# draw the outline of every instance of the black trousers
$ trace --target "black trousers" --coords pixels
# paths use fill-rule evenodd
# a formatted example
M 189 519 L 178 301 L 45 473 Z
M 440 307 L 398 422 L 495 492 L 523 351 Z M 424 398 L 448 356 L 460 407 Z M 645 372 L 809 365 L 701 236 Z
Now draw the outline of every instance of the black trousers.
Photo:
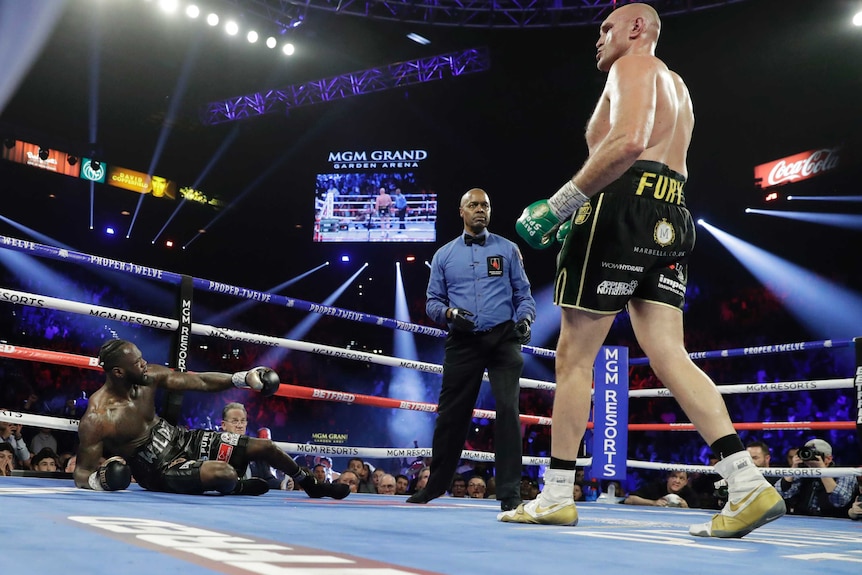
M 496 496 L 497 500 L 520 499 L 520 481 L 522 473 L 522 440 L 519 413 L 520 378 L 524 361 L 513 328 L 513 322 L 507 321 L 484 333 L 474 334 L 451 332 L 446 339 L 441 392 L 438 403 L 438 412 L 432 444 L 433 452 L 426 492 L 432 496 L 439 496 L 449 488 L 460 458 L 472 419 L 472 413 L 481 387 L 483 372 L 487 368 L 496 406 L 495 438 Z

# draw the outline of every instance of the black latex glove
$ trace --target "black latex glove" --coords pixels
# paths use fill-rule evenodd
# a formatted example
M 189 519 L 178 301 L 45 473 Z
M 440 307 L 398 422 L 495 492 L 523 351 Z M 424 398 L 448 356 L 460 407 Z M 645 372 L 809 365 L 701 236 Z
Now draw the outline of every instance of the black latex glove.
M 515 323 L 514 330 L 520 344 L 524 345 L 528 344 L 531 340 L 531 324 L 529 319 L 524 318 Z
M 475 317 L 473 313 L 467 310 L 459 308 L 452 308 L 449 322 L 453 330 L 463 332 L 472 332 L 475 328 L 475 322 L 468 318 Z

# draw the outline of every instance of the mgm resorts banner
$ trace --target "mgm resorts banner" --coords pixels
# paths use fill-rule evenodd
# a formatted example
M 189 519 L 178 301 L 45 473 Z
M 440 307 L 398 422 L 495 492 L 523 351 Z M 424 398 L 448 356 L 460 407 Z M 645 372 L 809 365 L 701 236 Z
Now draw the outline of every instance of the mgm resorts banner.
M 591 478 L 625 480 L 627 465 L 628 404 L 629 381 L 628 376 L 628 347 L 608 346 L 601 348 L 594 365 L 594 430 L 592 458 Z

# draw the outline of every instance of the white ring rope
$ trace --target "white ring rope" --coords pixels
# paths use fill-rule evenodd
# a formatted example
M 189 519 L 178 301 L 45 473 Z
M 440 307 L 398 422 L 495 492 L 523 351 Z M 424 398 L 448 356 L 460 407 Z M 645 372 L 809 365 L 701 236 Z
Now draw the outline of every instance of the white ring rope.
M 341 457 L 363 457 L 380 459 L 393 458 L 423 458 L 432 456 L 432 448 L 373 448 L 337 445 L 307 444 L 274 441 L 275 444 L 287 453 Z M 0 420 L 28 425 L 68 431 L 77 431 L 78 425 L 77 420 L 10 411 L 0 410 Z M 837 477 L 853 475 L 862 477 L 862 468 L 831 467 L 827 468 L 762 468 L 761 473 L 766 476 Z M 627 467 L 641 469 L 706 473 L 715 473 L 714 467 L 701 465 L 685 465 L 633 460 L 627 460 Z M 494 453 L 470 450 L 462 450 L 461 459 L 489 462 L 494 462 Z M 546 466 L 550 464 L 550 457 L 522 456 L 522 466 Z M 587 467 L 592 464 L 592 458 L 579 458 L 575 461 L 578 466 Z
M 716 384 L 719 393 L 727 395 L 733 394 L 789 392 L 835 389 L 845 389 L 854 387 L 854 378 L 841 378 L 840 379 L 796 381 L 738 384 Z M 629 397 L 647 398 L 662 397 L 672 397 L 671 392 L 665 388 L 651 388 L 649 389 L 637 389 L 629 391 Z
M 372 363 L 394 367 L 398 367 L 436 374 L 442 374 L 442 365 L 388 356 L 289 339 L 257 334 L 202 324 L 192 323 L 192 334 L 275 347 L 280 347 L 332 357 Z M 104 319 L 125 322 L 170 331 L 176 331 L 180 323 L 174 319 L 127 311 L 41 295 L 0 288 L 0 301 L 21 305 L 57 310 Z M 556 388 L 556 383 L 520 377 L 521 388 L 552 390 Z M 483 379 L 488 381 L 488 376 L 485 372 Z

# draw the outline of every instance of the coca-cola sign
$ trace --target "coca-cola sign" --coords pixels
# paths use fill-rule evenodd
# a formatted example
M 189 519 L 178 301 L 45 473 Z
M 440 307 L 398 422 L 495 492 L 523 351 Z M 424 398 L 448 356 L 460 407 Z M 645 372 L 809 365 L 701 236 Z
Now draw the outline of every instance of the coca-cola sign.
M 839 163 L 839 146 L 808 151 L 756 166 L 754 170 L 755 183 L 761 188 L 765 188 L 805 180 L 835 169 Z

